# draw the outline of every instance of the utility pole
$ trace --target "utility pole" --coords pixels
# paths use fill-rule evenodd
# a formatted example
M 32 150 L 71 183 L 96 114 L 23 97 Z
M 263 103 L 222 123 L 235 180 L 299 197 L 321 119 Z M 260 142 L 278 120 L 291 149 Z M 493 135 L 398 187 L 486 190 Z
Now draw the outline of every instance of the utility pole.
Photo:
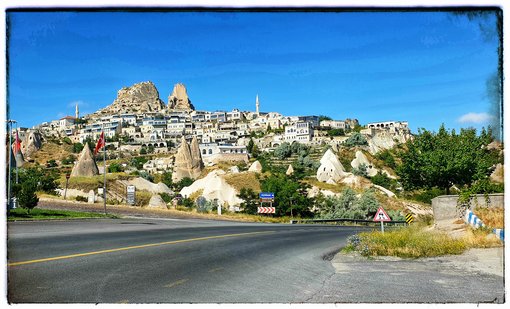
M 11 119 L 10 119 L 8 120 L 7 121 L 8 127 L 9 141 L 8 162 L 8 177 L 7 208 L 7 215 L 11 214 L 10 213 L 11 201 L 11 167 L 12 161 L 11 163 L 12 151 L 12 123 L 16 123 L 16 121 Z

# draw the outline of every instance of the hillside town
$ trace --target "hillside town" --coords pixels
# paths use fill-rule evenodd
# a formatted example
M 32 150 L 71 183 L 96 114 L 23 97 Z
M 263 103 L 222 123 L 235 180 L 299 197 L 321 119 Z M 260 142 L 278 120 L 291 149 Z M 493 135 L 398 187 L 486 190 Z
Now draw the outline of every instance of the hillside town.
M 174 153 L 183 138 L 190 142 L 194 136 L 198 141 L 201 154 L 204 162 L 235 161 L 248 161 L 246 146 L 251 137 L 261 150 L 273 149 L 284 142 L 296 142 L 310 145 L 331 144 L 341 144 L 355 128 L 361 128 L 359 132 L 368 138 L 370 149 L 372 153 L 393 147 L 395 142 L 402 143 L 411 137 L 407 121 L 387 121 L 365 124 L 362 129 L 357 119 L 348 118 L 343 120 L 322 119 L 317 115 L 283 115 L 277 112 L 262 112 L 259 96 L 255 96 L 254 111 L 242 111 L 235 109 L 228 111 L 204 111 L 195 109 L 183 84 L 176 83 L 166 105 L 159 97 L 159 93 L 152 82 L 144 82 L 119 90 L 117 97 L 112 104 L 92 114 L 80 116 L 78 103 L 74 116 L 66 116 L 59 119 L 43 123 L 30 129 L 20 128 L 19 138 L 26 141 L 24 145 L 31 144 L 29 136 L 40 134 L 45 137 L 68 138 L 74 143 L 83 143 L 88 140 L 97 140 L 103 130 L 107 139 L 121 152 L 140 153 L 144 149 L 150 149 L 155 153 Z M 328 136 L 325 132 L 332 129 L 342 132 L 339 136 Z M 166 169 L 169 165 L 158 165 L 160 171 Z

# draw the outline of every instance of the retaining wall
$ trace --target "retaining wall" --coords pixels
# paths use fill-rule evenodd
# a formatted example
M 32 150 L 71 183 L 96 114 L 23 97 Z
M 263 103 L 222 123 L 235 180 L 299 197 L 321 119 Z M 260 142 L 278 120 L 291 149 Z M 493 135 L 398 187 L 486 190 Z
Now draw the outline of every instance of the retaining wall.
M 459 211 L 462 211 L 457 208 L 458 195 L 443 195 L 432 199 L 432 205 L 434 216 L 434 221 L 449 220 L 453 220 L 461 218 L 465 215 Z M 498 193 L 496 194 L 489 194 L 488 204 L 485 198 L 485 195 L 481 194 L 476 196 L 472 198 L 469 205 L 469 209 L 473 209 L 477 206 L 484 207 L 499 207 L 504 208 L 504 193 Z

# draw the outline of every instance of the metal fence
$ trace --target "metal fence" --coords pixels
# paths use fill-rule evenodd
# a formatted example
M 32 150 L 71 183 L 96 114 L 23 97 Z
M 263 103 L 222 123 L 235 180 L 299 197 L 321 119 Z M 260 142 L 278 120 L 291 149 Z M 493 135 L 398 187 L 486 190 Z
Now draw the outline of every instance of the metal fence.
M 342 219 L 305 219 L 291 220 L 290 223 L 293 224 L 297 224 L 302 223 L 300 224 L 317 223 L 352 223 L 356 225 L 380 225 L 380 222 L 377 222 L 372 220 L 350 219 L 340 218 Z M 386 225 L 399 226 L 403 226 L 407 225 L 407 221 L 389 221 L 383 223 Z

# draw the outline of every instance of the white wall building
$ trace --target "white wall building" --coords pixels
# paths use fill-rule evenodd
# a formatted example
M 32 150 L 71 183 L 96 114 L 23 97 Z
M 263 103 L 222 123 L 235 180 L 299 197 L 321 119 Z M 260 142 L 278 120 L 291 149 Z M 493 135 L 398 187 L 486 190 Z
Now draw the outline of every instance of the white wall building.
M 288 125 L 285 129 L 284 141 L 290 143 L 295 141 L 302 143 L 310 143 L 313 137 L 313 133 L 312 124 L 309 122 L 298 122 L 291 125 Z

